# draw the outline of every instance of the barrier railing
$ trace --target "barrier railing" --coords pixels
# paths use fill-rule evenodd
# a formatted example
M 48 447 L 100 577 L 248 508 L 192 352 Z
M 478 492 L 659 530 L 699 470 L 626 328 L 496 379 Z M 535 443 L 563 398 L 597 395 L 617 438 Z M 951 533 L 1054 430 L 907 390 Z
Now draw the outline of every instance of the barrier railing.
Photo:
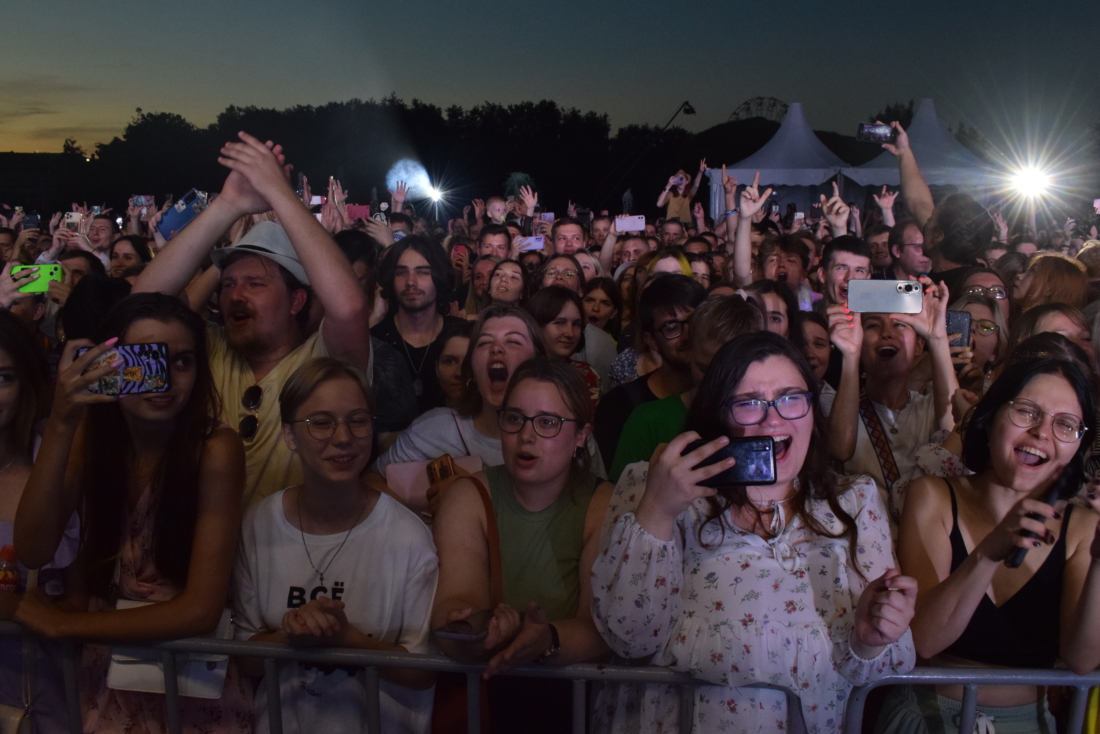
M 175 653 L 216 654 L 263 659 L 270 734 L 283 734 L 279 679 L 280 662 L 299 662 L 363 668 L 367 695 L 367 730 L 372 734 L 381 734 L 378 679 L 380 669 L 397 668 L 465 674 L 467 686 L 467 732 L 475 734 L 481 731 L 480 707 L 483 666 L 462 664 L 444 656 L 327 648 L 299 648 L 272 643 L 194 638 L 148 644 L 144 647 L 161 651 L 164 666 L 167 727 L 170 734 L 180 734 L 181 727 Z M 844 734 L 860 734 L 867 695 L 875 688 L 886 685 L 961 685 L 964 689 L 959 732 L 973 732 L 979 686 L 988 685 L 1062 686 L 1073 689 L 1066 730 L 1067 734 L 1079 734 L 1083 730 L 1089 688 L 1100 686 L 1100 671 L 1081 676 L 1066 670 L 955 668 L 918 668 L 908 673 L 891 675 L 853 689 L 847 702 L 843 725 Z M 592 664 L 575 664 L 566 666 L 526 666 L 510 672 L 510 676 L 572 680 L 571 718 L 573 734 L 585 733 L 587 721 L 586 681 L 671 685 L 680 689 L 680 732 L 692 731 L 695 686 L 710 684 L 687 675 L 659 667 Z M 65 691 L 66 715 L 71 733 L 82 732 L 77 679 L 76 643 L 63 643 L 61 665 Z M 788 733 L 805 734 L 801 700 L 795 692 L 782 686 L 760 684 L 755 686 L 783 691 L 788 703 Z M 0 622 L 0 636 L 31 634 L 18 624 Z M 127 641 L 126 647 L 143 647 Z

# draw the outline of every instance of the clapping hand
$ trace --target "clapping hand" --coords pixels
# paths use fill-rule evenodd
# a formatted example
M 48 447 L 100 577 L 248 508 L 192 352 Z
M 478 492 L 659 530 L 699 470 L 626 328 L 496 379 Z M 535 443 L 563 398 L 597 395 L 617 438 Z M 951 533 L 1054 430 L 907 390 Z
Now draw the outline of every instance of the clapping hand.
M 260 214 L 273 208 L 272 200 L 288 193 L 297 199 L 289 183 L 289 173 L 281 147 L 270 141 L 263 143 L 247 133 L 241 131 L 238 135 L 241 142 L 226 143 L 221 149 L 218 162 L 231 170 L 218 199 L 225 200 L 240 213 Z

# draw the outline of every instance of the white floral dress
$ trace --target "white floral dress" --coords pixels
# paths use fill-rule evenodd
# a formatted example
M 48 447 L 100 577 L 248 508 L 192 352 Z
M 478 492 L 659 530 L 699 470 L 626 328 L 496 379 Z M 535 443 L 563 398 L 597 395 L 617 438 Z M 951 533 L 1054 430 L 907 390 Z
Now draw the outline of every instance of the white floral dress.
M 859 659 L 849 645 L 857 600 L 867 582 L 854 571 L 846 538 L 829 538 L 813 533 L 795 516 L 773 540 L 711 522 L 698 534 L 709 507 L 701 499 L 678 518 L 676 538 L 669 543 L 659 540 L 637 525 L 633 511 L 644 493 L 648 463 L 630 464 L 619 480 L 601 533 L 601 551 L 593 567 L 593 617 L 599 632 L 617 655 L 675 669 L 712 683 L 695 689 L 693 732 L 775 732 L 787 729 L 787 704 L 782 691 L 743 687 L 758 682 L 788 687 L 800 695 L 808 732 L 821 734 L 841 729 L 845 703 L 852 686 L 914 667 L 915 653 L 910 631 L 872 660 Z M 679 702 L 677 691 L 669 686 L 609 685 L 598 691 L 594 715 L 596 732 L 678 732 Z M 855 563 L 869 582 L 896 565 L 885 509 L 874 481 L 860 476 L 838 500 L 855 521 L 858 529 Z M 824 501 L 814 501 L 813 516 L 833 533 L 844 528 Z

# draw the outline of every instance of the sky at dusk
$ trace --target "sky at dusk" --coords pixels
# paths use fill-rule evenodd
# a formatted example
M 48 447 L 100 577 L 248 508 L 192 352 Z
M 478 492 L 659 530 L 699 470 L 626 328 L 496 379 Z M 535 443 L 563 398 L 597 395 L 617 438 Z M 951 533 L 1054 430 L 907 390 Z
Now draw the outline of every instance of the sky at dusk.
M 696 132 L 724 121 L 743 100 L 762 95 L 802 103 L 812 126 L 847 133 L 887 103 L 933 96 L 946 122 L 967 121 L 995 142 L 1028 134 L 1039 142 L 1071 147 L 1100 116 L 1100 56 L 1092 47 L 1100 21 L 1100 3 L 948 2 L 800 2 L 601 2 L 505 3 L 492 0 L 381 3 L 346 0 L 302 0 L 78 3 L 73 0 L 8 0 L 4 5 L 0 71 L 0 151 L 59 151 L 66 136 L 89 148 L 121 134 L 136 109 L 178 113 L 199 125 L 208 125 L 227 105 L 277 107 L 397 95 L 442 106 L 549 99 L 565 106 L 609 114 L 613 130 L 630 123 L 663 125 L 681 102 L 689 99 L 699 113 L 677 121 Z

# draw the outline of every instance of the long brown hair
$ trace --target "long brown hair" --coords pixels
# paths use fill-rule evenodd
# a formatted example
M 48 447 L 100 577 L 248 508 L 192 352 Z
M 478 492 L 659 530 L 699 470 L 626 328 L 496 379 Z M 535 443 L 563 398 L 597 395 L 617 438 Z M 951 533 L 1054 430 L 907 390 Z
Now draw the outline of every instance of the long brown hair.
M 184 325 L 194 341 L 195 382 L 186 404 L 176 419 L 168 450 L 164 451 L 156 466 L 151 481 L 155 505 L 153 547 L 156 569 L 179 588 L 186 584 L 198 507 L 199 473 L 204 445 L 215 427 L 221 404 L 210 370 L 204 321 L 176 298 L 160 294 L 147 293 L 128 296 L 111 309 L 95 334 L 97 344 L 113 337 L 122 337 L 135 321 L 146 319 Z M 83 506 L 81 538 L 87 565 L 86 577 L 90 591 L 97 596 L 107 596 L 125 527 L 127 512 L 127 491 L 134 458 L 133 438 L 118 402 L 90 405 L 84 424 L 83 474 L 81 483 Z
M 468 417 L 476 416 L 482 410 L 482 397 L 475 384 L 472 369 L 472 357 L 479 337 L 487 321 L 496 318 L 514 317 L 524 322 L 528 330 L 536 358 L 546 358 L 547 352 L 541 330 L 530 314 L 523 308 L 516 306 L 507 306 L 494 304 L 480 312 L 469 339 L 469 345 L 462 365 L 461 376 L 465 388 L 457 409 L 459 414 Z
M 730 432 L 722 417 L 728 402 L 752 364 L 776 356 L 788 359 L 799 372 L 812 395 L 813 428 L 806 457 L 796 483 L 797 489 L 792 503 L 798 516 L 813 533 L 830 538 L 847 538 L 853 567 L 862 576 L 856 560 L 857 529 L 855 521 L 840 505 L 837 498 L 850 484 L 839 477 L 831 466 L 825 438 L 826 418 L 817 408 L 820 391 L 819 384 L 803 356 L 790 341 L 766 330 L 735 337 L 719 350 L 710 365 L 693 401 L 683 428 L 685 432 L 695 430 L 703 439 L 712 440 Z M 723 533 L 728 529 L 725 514 L 730 507 L 743 507 L 750 502 L 744 487 L 723 487 L 709 501 L 710 513 L 699 529 L 699 539 L 702 544 L 702 529 L 717 520 Z M 825 500 L 834 515 L 846 529 L 838 534 L 832 533 L 811 514 L 810 505 L 813 500 Z
M 0 349 L 10 356 L 18 385 L 19 395 L 15 414 L 8 428 L 9 445 L 28 459 L 31 457 L 36 423 L 45 411 L 45 384 L 46 364 L 25 326 L 10 312 L 0 310 Z

